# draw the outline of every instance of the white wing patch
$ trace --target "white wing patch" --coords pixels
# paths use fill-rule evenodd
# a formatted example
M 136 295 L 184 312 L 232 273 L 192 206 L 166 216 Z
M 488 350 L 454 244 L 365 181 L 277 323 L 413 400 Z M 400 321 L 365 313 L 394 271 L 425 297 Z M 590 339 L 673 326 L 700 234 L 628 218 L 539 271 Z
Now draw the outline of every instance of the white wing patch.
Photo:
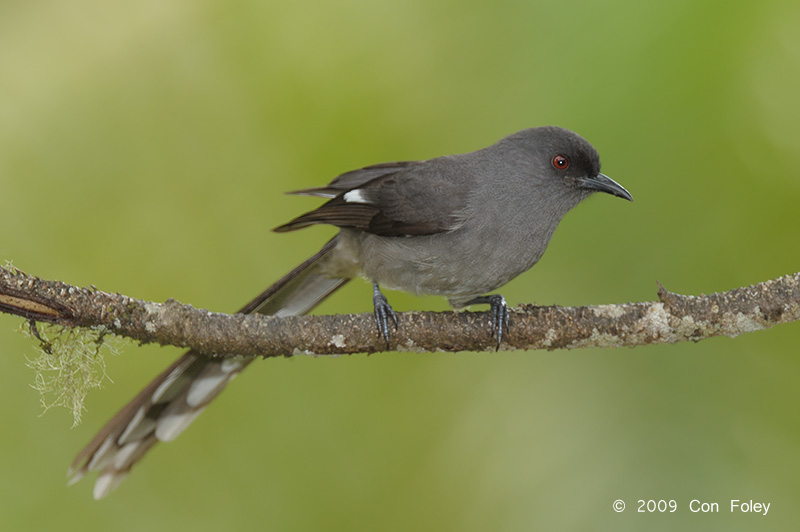
M 354 189 L 344 194 L 343 199 L 348 203 L 359 203 L 366 204 L 371 203 L 365 196 L 361 189 Z

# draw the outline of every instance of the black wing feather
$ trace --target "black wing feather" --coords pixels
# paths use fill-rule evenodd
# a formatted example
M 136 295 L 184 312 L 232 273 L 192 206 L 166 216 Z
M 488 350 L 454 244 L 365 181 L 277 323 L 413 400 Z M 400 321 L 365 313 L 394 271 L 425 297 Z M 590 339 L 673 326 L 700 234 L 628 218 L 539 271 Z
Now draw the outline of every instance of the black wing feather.
M 420 163 L 420 161 L 400 161 L 379 164 L 368 166 L 360 169 L 347 172 L 337 177 L 326 186 L 303 189 L 288 192 L 288 194 L 316 196 L 321 197 L 334 198 L 340 194 L 360 187 L 378 178 L 393 174 L 412 166 Z
M 327 186 L 298 192 L 326 197 L 335 196 L 317 209 L 304 214 L 274 229 L 277 232 L 286 232 L 317 224 L 325 224 L 355 229 L 383 236 L 413 236 L 434 234 L 450 230 L 458 225 L 458 214 L 466 202 L 466 198 L 455 179 L 448 179 L 439 172 L 435 160 L 420 162 L 387 163 L 368 167 L 341 175 Z M 345 194 L 358 189 L 361 197 L 358 201 L 346 201 Z

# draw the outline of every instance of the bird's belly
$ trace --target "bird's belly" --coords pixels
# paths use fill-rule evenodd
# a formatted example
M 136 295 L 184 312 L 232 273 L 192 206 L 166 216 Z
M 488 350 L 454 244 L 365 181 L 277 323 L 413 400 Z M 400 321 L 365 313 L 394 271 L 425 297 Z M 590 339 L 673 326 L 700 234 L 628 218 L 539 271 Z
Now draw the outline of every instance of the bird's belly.
M 352 255 L 358 257 L 360 274 L 383 287 L 423 295 L 438 295 L 458 299 L 482 295 L 500 287 L 535 264 L 541 256 L 541 252 L 532 246 L 507 246 L 498 238 L 476 238 L 454 232 L 438 235 L 406 237 L 385 237 L 343 229 L 341 234 L 343 248 L 351 250 Z

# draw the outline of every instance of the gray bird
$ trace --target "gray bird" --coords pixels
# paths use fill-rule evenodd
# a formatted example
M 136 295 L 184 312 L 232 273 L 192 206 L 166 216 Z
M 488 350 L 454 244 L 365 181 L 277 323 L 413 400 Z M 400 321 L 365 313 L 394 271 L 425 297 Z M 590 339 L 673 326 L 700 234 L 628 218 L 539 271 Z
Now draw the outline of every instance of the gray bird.
M 455 308 L 481 303 L 491 305 L 492 332 L 499 344 L 508 321 L 507 305 L 501 295 L 486 295 L 533 266 L 541 258 L 562 216 L 594 192 L 600 191 L 632 201 L 631 195 L 620 185 L 601 173 L 598 153 L 583 137 L 558 126 L 522 130 L 478 151 L 426 160 L 379 164 L 343 174 L 324 187 L 294 192 L 329 199 L 320 207 L 274 229 L 282 233 L 315 224 L 339 226 L 340 232 L 316 253 L 245 306 L 240 312 L 281 316 L 304 315 L 352 278 L 361 276 L 373 282 L 373 299 L 379 334 L 390 343 L 390 319 L 396 323 L 396 317 L 379 287 L 421 294 L 446 296 Z M 70 484 L 78 481 L 89 471 L 100 471 L 94 489 L 94 498 L 102 498 L 121 482 L 133 466 L 157 441 L 170 441 L 177 437 L 251 360 L 242 358 L 218 359 L 190 351 L 178 359 L 117 413 L 76 457 L 69 471 Z

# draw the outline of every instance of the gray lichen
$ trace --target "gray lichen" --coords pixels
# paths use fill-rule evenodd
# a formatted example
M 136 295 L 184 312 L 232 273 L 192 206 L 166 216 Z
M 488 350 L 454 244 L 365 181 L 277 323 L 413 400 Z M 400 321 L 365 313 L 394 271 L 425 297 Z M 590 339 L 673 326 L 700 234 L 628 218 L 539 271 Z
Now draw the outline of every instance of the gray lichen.
M 100 387 L 107 376 L 103 350 L 115 355 L 119 352 L 123 340 L 107 332 L 106 328 L 70 328 L 48 324 L 37 324 L 33 322 L 24 322 L 19 330 L 29 338 L 38 350 L 38 355 L 32 359 L 28 359 L 26 365 L 35 372 L 33 387 L 40 395 L 43 413 L 55 406 L 61 406 L 71 411 L 73 418 L 73 427 L 81 422 L 85 398 L 90 390 Z

